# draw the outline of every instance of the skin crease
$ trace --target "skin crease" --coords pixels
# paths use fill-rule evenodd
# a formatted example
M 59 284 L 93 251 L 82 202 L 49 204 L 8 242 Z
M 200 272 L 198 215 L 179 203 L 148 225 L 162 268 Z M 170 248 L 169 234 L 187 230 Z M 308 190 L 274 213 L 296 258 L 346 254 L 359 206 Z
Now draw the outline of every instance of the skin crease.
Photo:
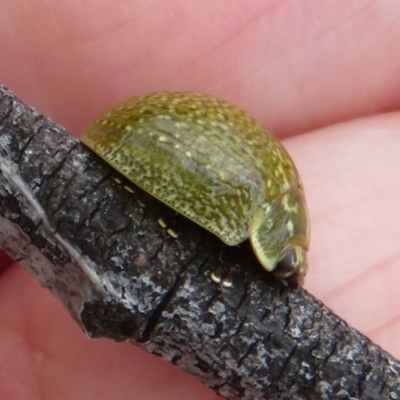
M 302 176 L 311 216 L 312 241 L 305 287 L 339 315 L 395 356 L 400 358 L 400 323 L 398 282 L 400 277 L 400 212 L 398 207 L 400 196 L 400 113 L 377 114 L 397 109 L 400 104 L 400 54 L 397 50 L 400 37 L 400 5 L 398 1 L 339 0 L 334 2 L 279 0 L 237 0 L 228 6 L 225 1 L 91 0 L 85 2 L 49 0 L 3 0 L 0 10 L 0 80 L 19 96 L 79 136 L 87 125 L 107 107 L 128 97 L 156 90 L 194 90 L 216 95 L 243 107 L 284 141 Z M 53 297 L 39 286 L 29 275 L 3 255 L 0 260 L 0 399 L 92 399 L 213 400 L 216 396 L 184 373 L 130 345 L 103 340 L 89 341 Z

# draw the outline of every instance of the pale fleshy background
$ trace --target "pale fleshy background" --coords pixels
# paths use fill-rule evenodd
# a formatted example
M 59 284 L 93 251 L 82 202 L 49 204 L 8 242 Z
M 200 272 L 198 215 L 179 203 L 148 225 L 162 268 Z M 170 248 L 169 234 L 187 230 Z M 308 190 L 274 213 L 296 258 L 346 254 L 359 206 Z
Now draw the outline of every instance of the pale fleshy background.
M 244 107 L 281 138 L 297 163 L 305 185 L 312 222 L 312 243 L 306 289 L 321 299 L 339 315 L 394 355 L 400 357 L 400 116 L 395 110 L 400 106 L 400 3 L 396 0 L 375 1 L 261 0 L 90 0 L 83 2 L 72 0 L 2 0 L 0 11 L 0 81 L 35 107 L 79 136 L 90 121 L 110 105 L 129 96 L 162 89 L 193 90 L 214 94 Z M 2 256 L 0 263 L 0 398 L 27 400 L 124 399 L 147 400 L 214 400 L 216 395 L 182 372 L 132 346 L 103 340 L 89 341 L 55 300 L 18 266 Z

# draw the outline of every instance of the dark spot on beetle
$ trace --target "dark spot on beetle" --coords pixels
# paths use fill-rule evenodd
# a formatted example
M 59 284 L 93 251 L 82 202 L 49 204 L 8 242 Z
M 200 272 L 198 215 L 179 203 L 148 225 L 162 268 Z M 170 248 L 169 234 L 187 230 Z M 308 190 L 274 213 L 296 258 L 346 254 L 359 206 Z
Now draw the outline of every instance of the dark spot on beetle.
M 296 265 L 297 259 L 296 252 L 291 248 L 286 251 L 286 252 L 284 256 L 277 264 L 274 270 L 275 275 L 280 275 L 284 276 L 292 273 Z

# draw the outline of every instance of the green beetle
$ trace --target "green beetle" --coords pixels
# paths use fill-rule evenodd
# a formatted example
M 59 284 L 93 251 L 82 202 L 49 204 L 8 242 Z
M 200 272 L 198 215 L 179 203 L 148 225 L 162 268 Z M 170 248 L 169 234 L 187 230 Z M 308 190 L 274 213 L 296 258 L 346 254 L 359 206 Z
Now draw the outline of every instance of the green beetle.
M 222 100 L 209 96 L 186 92 L 160 92 L 130 99 L 117 105 L 97 119 L 88 129 L 81 141 L 132 182 L 156 198 L 217 236 L 229 246 L 234 246 L 249 238 L 255 253 L 262 266 L 283 280 L 291 276 L 301 286 L 307 268 L 306 255 L 309 245 L 309 219 L 302 184 L 293 161 L 280 143 L 246 112 Z

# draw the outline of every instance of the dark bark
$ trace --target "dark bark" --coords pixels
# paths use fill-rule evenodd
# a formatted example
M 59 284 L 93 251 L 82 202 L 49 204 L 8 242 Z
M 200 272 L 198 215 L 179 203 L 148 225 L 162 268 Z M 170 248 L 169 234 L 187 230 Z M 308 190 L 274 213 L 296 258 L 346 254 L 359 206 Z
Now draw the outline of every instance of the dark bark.
M 114 181 L 118 175 L 64 130 L 20 101 L 4 88 L 0 86 L 0 247 L 4 249 L 59 299 L 71 315 L 90 337 L 104 336 L 120 341 L 128 339 L 153 353 L 158 354 L 197 377 L 223 397 L 235 399 L 400 399 L 400 363 L 347 324 L 304 290 L 288 288 L 276 281 L 259 267 L 247 244 L 229 249 L 210 234 L 175 213 L 137 188 L 131 193 Z M 179 232 L 179 239 L 172 238 L 157 222 L 160 217 Z M 213 272 L 232 282 L 232 286 L 216 283 L 209 278 Z

